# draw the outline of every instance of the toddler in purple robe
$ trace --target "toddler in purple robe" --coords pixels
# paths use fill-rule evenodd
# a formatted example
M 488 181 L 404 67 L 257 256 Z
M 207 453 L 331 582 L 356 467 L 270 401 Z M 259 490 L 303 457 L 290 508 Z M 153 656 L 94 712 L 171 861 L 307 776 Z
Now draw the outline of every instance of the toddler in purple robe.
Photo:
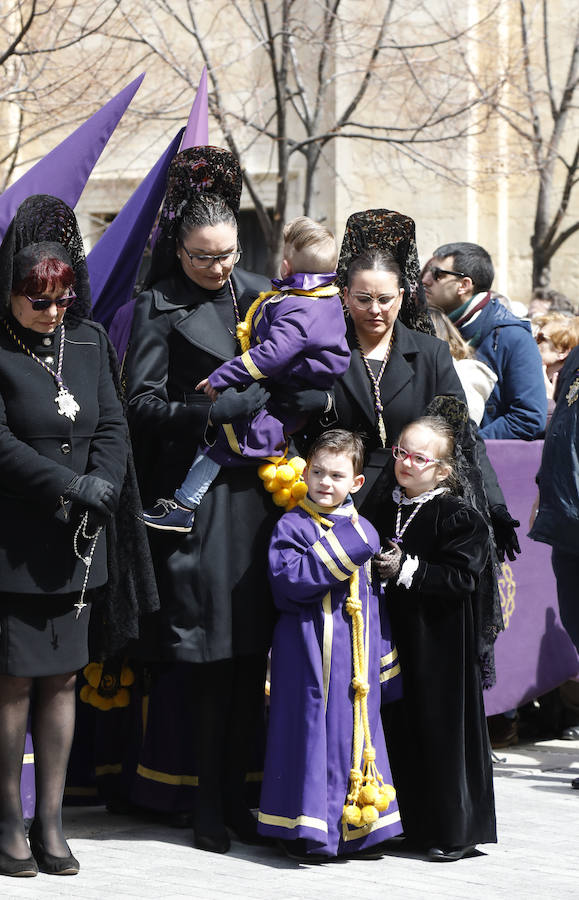
M 380 715 L 381 683 L 401 681 L 396 649 L 391 643 L 385 618 L 381 624 L 377 586 L 372 579 L 371 560 L 380 545 L 374 526 L 357 515 L 351 497 L 363 485 L 363 442 L 358 435 L 337 429 L 324 432 L 312 445 L 304 475 L 308 488 L 307 498 L 280 519 L 273 533 L 269 549 L 270 580 L 279 617 L 273 635 L 269 728 L 258 822 L 259 833 L 282 840 L 287 853 L 293 858 L 313 860 L 360 852 L 380 856 L 376 845 L 402 832 L 391 776 Z
M 189 532 L 192 527 L 196 509 L 223 465 L 234 466 L 246 463 L 258 465 L 270 457 L 284 455 L 288 436 L 304 424 L 304 418 L 287 415 L 258 384 L 268 379 L 282 385 L 285 391 L 308 389 L 329 390 L 349 366 L 350 357 L 341 302 L 334 280 L 336 275 L 337 248 L 334 236 L 326 227 L 307 217 L 298 217 L 284 227 L 284 254 L 280 270 L 281 278 L 272 280 L 273 291 L 262 293 L 252 305 L 237 331 L 244 353 L 220 366 L 195 388 L 204 390 L 214 403 L 222 392 L 232 389 L 233 401 L 238 395 L 236 388 L 246 388 L 258 398 L 252 414 L 218 426 L 210 414 L 206 435 L 207 445 L 199 450 L 184 481 L 171 499 L 160 498 L 152 508 L 143 512 L 143 519 L 149 527 L 166 531 Z

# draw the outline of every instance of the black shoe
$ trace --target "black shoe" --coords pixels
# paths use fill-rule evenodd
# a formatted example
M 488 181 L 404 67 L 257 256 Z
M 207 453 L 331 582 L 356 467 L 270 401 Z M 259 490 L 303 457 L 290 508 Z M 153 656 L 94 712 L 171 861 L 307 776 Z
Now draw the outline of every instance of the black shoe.
M 0 875 L 16 877 L 35 877 L 38 873 L 38 867 L 35 860 L 32 855 L 25 859 L 18 859 L 13 857 L 6 853 L 0 851 Z
M 38 870 L 46 874 L 59 875 L 74 875 L 78 874 L 80 867 L 78 860 L 73 856 L 69 848 L 68 854 L 62 857 L 51 854 L 47 852 L 42 841 L 36 834 L 36 830 L 33 823 L 30 830 L 30 843 L 32 854 L 38 865 Z
M 309 864 L 318 864 L 330 862 L 332 858 L 326 855 L 307 852 L 307 844 L 305 840 L 299 838 L 294 840 L 280 840 L 279 842 L 286 855 L 293 860 Z
M 204 851 L 223 854 L 228 852 L 230 848 L 230 841 L 229 836 L 225 828 L 221 829 L 203 831 L 200 826 L 194 826 L 193 831 L 193 843 L 196 848 Z
M 579 778 L 576 778 L 572 780 L 571 785 L 573 789 L 579 790 Z
M 579 740 L 579 725 L 576 725 L 565 728 L 562 732 L 560 736 L 562 740 L 566 740 L 573 741 Z
M 474 845 L 468 845 L 468 846 L 445 849 L 439 848 L 430 848 L 427 852 L 427 854 L 429 861 L 445 862 L 456 861 L 472 855 L 476 849 Z
M 259 834 L 257 830 L 257 820 L 250 810 L 245 807 L 230 812 L 225 818 L 225 824 L 233 831 L 235 835 L 242 843 L 250 845 L 263 845 L 269 843 L 269 839 Z

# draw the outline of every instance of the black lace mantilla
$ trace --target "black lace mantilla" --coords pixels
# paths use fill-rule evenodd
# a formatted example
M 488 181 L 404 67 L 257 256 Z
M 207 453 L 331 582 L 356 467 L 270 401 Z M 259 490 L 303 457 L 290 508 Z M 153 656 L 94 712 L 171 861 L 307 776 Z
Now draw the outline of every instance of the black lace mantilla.
M 371 209 L 352 214 L 347 221 L 345 233 L 341 248 L 338 266 L 338 284 L 342 289 L 347 283 L 347 271 L 354 258 L 369 250 L 377 250 L 390 253 L 396 260 L 401 268 L 404 284 L 404 295 L 399 315 L 400 321 L 408 328 L 430 334 L 435 334 L 429 315 L 426 310 L 426 299 L 422 284 L 416 242 L 414 219 L 401 213 L 385 209 Z
M 59 244 L 65 249 L 75 273 L 75 292 L 78 299 L 65 313 L 65 324 L 69 327 L 82 318 L 91 318 L 91 296 L 89 279 L 82 239 L 74 212 L 64 201 L 49 195 L 32 195 L 19 206 L 0 246 L 0 317 L 4 318 L 9 310 L 10 296 L 14 273 L 14 258 L 23 248 L 42 242 L 51 242 Z
M 242 187 L 242 172 L 237 158 L 227 150 L 216 147 L 207 146 L 190 148 L 178 153 L 170 164 L 165 198 L 159 222 L 159 229 L 152 257 L 151 267 L 147 280 L 147 286 L 151 286 L 170 274 L 174 269 L 178 227 L 188 204 L 194 196 L 200 193 L 209 193 L 219 195 L 227 204 L 237 219 L 239 212 Z

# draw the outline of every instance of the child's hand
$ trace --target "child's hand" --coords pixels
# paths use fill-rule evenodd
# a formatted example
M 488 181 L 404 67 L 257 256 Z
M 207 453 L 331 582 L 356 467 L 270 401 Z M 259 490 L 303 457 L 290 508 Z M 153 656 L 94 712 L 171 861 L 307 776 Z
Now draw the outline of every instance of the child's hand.
M 379 579 L 382 582 L 397 575 L 400 569 L 402 552 L 399 546 L 389 540 L 390 549 L 386 550 L 382 550 L 373 557 L 372 562 L 373 568 Z
M 217 400 L 219 393 L 211 386 L 207 377 L 200 382 L 196 385 L 195 390 L 199 391 L 203 390 L 206 395 L 210 398 L 213 404 Z

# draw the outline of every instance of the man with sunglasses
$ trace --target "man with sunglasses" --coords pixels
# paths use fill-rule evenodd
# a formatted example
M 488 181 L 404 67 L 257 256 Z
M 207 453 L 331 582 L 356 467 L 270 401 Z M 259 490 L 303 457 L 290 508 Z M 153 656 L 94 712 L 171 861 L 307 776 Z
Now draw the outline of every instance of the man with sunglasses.
M 476 355 L 496 373 L 498 380 L 487 402 L 480 429 L 481 436 L 486 439 L 513 439 L 532 440 L 540 437 L 545 430 L 547 410 L 547 402 L 540 355 L 532 335 L 529 323 L 516 317 L 490 293 L 494 272 L 491 257 L 485 249 L 474 243 L 458 242 L 440 246 L 423 270 L 422 279 L 429 305 L 442 309 L 458 328 L 463 338 L 476 349 Z

